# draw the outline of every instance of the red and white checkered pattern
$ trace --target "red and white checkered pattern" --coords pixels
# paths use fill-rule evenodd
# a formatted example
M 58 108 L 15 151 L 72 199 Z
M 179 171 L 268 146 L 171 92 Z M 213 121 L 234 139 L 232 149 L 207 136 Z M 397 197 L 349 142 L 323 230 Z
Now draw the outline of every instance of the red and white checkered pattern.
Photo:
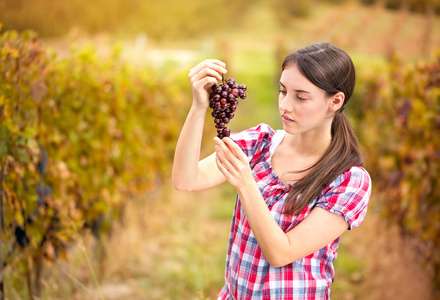
M 262 252 L 248 223 L 237 196 L 230 232 L 228 250 L 226 260 L 225 284 L 218 295 L 218 299 L 281 299 L 279 300 L 330 299 L 330 286 L 335 276 L 333 263 L 337 256 L 337 250 L 339 243 L 339 238 L 313 254 L 280 268 L 275 268 L 269 265 Z M 371 192 L 371 180 L 367 171 L 361 167 L 353 167 L 339 176 L 327 187 L 323 191 L 319 197 L 313 201 L 296 216 L 283 214 L 286 197 L 293 185 L 285 185 L 278 179 L 271 166 L 271 156 L 285 133 L 281 130 L 275 131 L 265 124 L 261 124 L 256 127 L 231 135 L 232 139 L 238 144 L 250 160 L 250 165 L 256 182 L 274 218 L 286 233 L 302 221 L 316 205 L 344 217 L 351 229 L 360 225 L 365 216 Z

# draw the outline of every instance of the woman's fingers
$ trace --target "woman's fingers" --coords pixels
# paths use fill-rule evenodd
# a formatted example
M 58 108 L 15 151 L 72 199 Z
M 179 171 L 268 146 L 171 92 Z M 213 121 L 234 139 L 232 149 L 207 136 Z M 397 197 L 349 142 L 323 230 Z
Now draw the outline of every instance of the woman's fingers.
M 225 64 L 218 60 L 212 59 L 208 59 L 198 64 L 198 65 L 191 69 L 188 75 L 193 93 L 193 103 L 201 106 L 206 108 L 209 104 L 209 95 L 210 91 L 209 88 L 223 78 L 220 75 L 226 73 Z
M 226 65 L 222 62 L 218 60 L 205 60 L 190 70 L 188 76 L 190 79 L 195 77 L 198 76 L 198 77 L 205 76 L 208 74 L 212 75 L 219 80 L 221 80 L 221 75 L 219 74 L 224 74 L 228 71 L 225 68 Z
M 234 168 L 233 164 L 229 160 L 226 156 L 226 155 L 220 147 L 216 146 L 216 150 L 217 156 L 218 159 L 227 170 L 232 171 Z
M 217 137 L 215 137 L 214 140 L 216 142 L 218 149 L 220 149 L 224 154 L 227 159 L 230 160 L 236 159 L 237 157 L 231 150 L 224 142 L 223 140 Z
M 216 164 L 219 170 L 225 177 L 228 181 L 232 183 L 231 180 L 234 176 L 232 175 L 230 167 L 229 168 L 225 165 L 224 161 L 227 159 L 221 154 L 221 149 L 220 151 L 216 153 Z
M 209 77 L 215 80 L 215 81 L 220 80 L 222 79 L 221 74 L 216 71 L 213 69 L 209 68 L 205 68 L 196 73 L 194 73 L 190 78 L 191 83 L 194 84 L 198 82 L 199 81 L 203 81 L 204 78 L 209 78 Z
M 223 174 L 228 181 L 233 185 L 237 187 L 252 179 L 252 173 L 249 166 L 249 162 L 247 157 L 235 143 L 233 140 L 226 138 L 221 139 L 215 138 L 217 145 L 215 146 L 216 156 L 216 161 L 218 168 Z M 229 143 L 230 147 L 225 143 Z
M 223 62 L 216 60 L 206 60 L 191 69 L 188 75 L 192 87 L 194 91 L 200 92 L 204 89 L 210 84 L 218 83 L 216 82 L 222 79 L 222 75 L 220 74 L 224 74 L 228 71 L 224 68 L 225 64 Z
M 224 68 L 225 68 L 226 64 L 223 62 L 219 60 L 215 59 L 206 59 L 198 64 L 190 70 L 190 72 L 194 71 L 198 69 L 203 68 L 203 66 L 209 64 L 213 64 L 221 66 Z
M 226 138 L 223 138 L 223 141 L 231 151 L 237 158 L 241 158 L 240 155 L 245 156 L 241 149 L 233 140 L 228 137 L 224 137 Z
M 229 160 L 236 159 L 237 159 L 248 162 L 248 158 L 243 152 L 239 146 L 231 139 L 229 137 L 225 137 L 222 139 L 217 138 L 219 137 L 215 137 L 214 139 L 217 144 L 225 153 Z
M 216 147 L 217 156 L 220 161 L 230 173 L 241 172 L 248 168 L 249 168 L 249 163 L 248 158 L 242 151 L 234 141 L 226 137 L 222 139 L 215 137 L 214 139 L 217 144 Z
M 190 74 L 193 73 L 197 73 L 202 69 L 206 67 L 212 68 L 220 73 L 226 73 L 226 64 L 223 62 L 219 60 L 213 59 L 208 59 L 203 61 L 194 67 L 190 70 Z

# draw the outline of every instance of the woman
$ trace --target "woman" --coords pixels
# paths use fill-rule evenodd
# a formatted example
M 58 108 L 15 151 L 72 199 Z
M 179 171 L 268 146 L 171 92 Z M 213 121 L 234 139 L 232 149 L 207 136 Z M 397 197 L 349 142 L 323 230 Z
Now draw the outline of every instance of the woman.
M 226 262 L 225 283 L 217 299 L 330 299 L 330 286 L 334 278 L 333 262 L 336 258 L 340 235 L 347 230 L 358 226 L 364 219 L 371 191 L 371 181 L 368 173 L 362 166 L 363 162 L 357 139 L 343 111 L 352 94 L 355 83 L 355 70 L 351 59 L 344 51 L 328 43 L 318 43 L 292 53 L 283 61 L 278 105 L 283 124 L 283 130 L 273 130 L 266 123 L 222 139 L 215 138 L 215 152 L 199 162 L 202 134 L 206 111 L 209 105 L 209 88 L 226 73 L 225 64 L 217 60 L 206 60 L 192 69 L 189 74 L 193 95 L 193 103 L 181 133 L 176 149 L 173 171 L 173 183 L 178 190 L 205 190 L 226 181 L 235 186 L 238 194 L 233 216 Z

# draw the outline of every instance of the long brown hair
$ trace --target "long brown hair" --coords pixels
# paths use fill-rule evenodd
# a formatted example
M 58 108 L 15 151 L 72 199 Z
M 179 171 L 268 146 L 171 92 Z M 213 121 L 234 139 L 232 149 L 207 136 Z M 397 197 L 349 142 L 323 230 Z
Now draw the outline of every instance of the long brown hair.
M 287 197 L 284 213 L 297 215 L 312 201 L 321 194 L 322 190 L 327 186 L 337 177 L 353 166 L 363 166 L 363 159 L 357 138 L 349 121 L 343 111 L 353 92 L 356 78 L 354 65 L 348 54 L 339 48 L 328 43 L 317 43 L 291 53 L 285 59 L 282 65 L 282 70 L 294 63 L 303 75 L 312 83 L 326 92 L 326 96 L 332 96 L 339 92 L 343 92 L 345 96 L 344 103 L 335 115 L 331 127 L 331 144 L 319 161 L 305 170 L 293 172 L 298 173 L 309 171 L 304 177 L 297 181 Z

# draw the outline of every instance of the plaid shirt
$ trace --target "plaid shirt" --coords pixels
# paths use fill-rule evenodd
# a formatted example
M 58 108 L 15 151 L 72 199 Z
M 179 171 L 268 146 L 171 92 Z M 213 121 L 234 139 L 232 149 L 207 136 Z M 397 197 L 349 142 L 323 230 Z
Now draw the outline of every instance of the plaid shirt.
M 272 267 L 265 258 L 248 223 L 238 197 L 237 197 L 231 225 L 226 263 L 225 284 L 218 295 L 218 299 L 281 299 L 285 300 L 308 299 L 329 299 L 330 293 L 330 286 L 334 278 L 334 270 L 333 263 L 337 256 L 339 238 L 316 252 L 283 267 L 277 268 Z M 344 217 L 349 225 L 349 229 L 359 226 L 365 216 L 371 191 L 371 182 L 367 171 L 361 167 L 353 167 L 339 176 L 328 186 L 324 188 L 320 196 L 314 200 L 296 216 L 283 214 L 285 199 L 292 186 L 283 184 L 275 174 L 271 166 L 271 157 L 284 136 L 285 132 L 281 130 L 275 131 L 265 124 L 261 125 L 231 136 L 249 158 L 254 178 L 271 213 L 284 232 L 288 232 L 302 221 L 311 211 L 315 207 L 320 207 Z

